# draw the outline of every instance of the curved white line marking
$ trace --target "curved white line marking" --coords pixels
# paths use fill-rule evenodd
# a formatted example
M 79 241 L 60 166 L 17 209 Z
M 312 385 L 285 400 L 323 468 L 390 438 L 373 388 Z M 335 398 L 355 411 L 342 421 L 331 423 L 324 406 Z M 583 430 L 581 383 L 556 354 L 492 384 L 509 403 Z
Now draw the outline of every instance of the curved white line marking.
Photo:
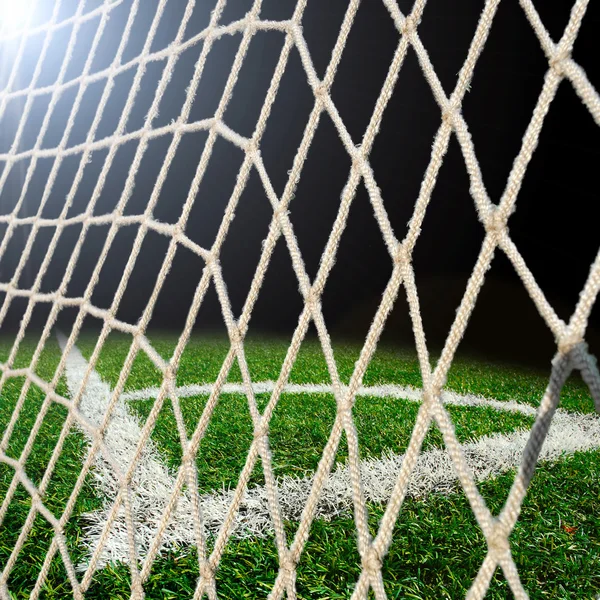
M 535 416 L 537 412 L 536 408 L 530 405 L 513 401 L 501 401 L 470 394 L 463 395 L 450 391 L 442 391 L 442 399 L 445 404 L 480 407 L 486 406 L 503 411 L 518 412 L 526 415 Z M 360 386 L 356 396 L 397 398 L 417 402 L 422 401 L 422 390 L 409 386 L 403 386 L 396 384 L 384 384 L 375 386 Z M 284 388 L 284 393 L 297 394 L 333 394 L 333 387 L 329 384 L 298 384 L 288 383 Z M 214 383 L 188 385 L 175 388 L 179 398 L 208 395 L 213 391 Z M 158 394 L 160 388 L 154 387 L 139 390 L 124 392 L 121 397 L 127 401 L 137 401 L 155 398 Z M 271 381 L 253 382 L 253 390 L 255 394 L 262 393 L 272 393 L 275 387 L 275 382 Z M 246 389 L 242 383 L 227 383 L 222 386 L 221 393 L 240 394 L 246 394 Z
M 132 481 L 134 518 L 140 558 L 146 555 L 176 480 L 151 441 L 143 453 Z M 529 431 L 516 431 L 512 433 L 487 436 L 461 446 L 477 482 L 519 466 Z M 571 414 L 558 410 L 540 454 L 540 460 L 557 460 L 563 455 L 600 447 L 600 418 L 594 415 Z M 106 432 L 105 441 L 110 452 L 121 468 L 126 468 L 131 462 L 141 430 L 137 417 L 130 413 L 125 401 L 152 397 L 153 389 L 122 394 L 116 406 L 113 419 Z M 456 489 L 456 473 L 445 449 L 433 449 L 420 454 L 409 484 L 408 496 L 421 497 L 433 492 L 448 493 Z M 387 503 L 401 467 L 403 455 L 390 454 L 380 458 L 360 461 L 366 500 L 378 503 Z M 238 537 L 264 536 L 272 531 L 266 490 L 262 485 L 247 490 L 235 532 Z M 100 457 L 96 463 L 94 473 L 100 490 L 106 499 L 105 508 L 86 515 L 87 547 L 94 549 L 119 489 L 118 482 L 108 461 Z M 321 519 L 351 512 L 352 500 L 347 465 L 339 465 L 326 480 L 317 514 Z M 312 485 L 312 475 L 303 478 L 283 477 L 277 483 L 284 518 L 294 520 L 300 516 Z M 194 545 L 192 513 L 189 493 L 183 492 L 161 548 Z M 79 408 L 93 423 L 100 424 L 111 397 L 111 387 L 93 370 Z M 219 530 L 233 497 L 232 490 L 202 495 L 200 500 L 206 531 L 214 534 Z M 122 510 L 113 526 L 99 564 L 100 568 L 110 561 L 129 561 L 127 530 Z M 531 406 L 514 402 L 499 402 L 479 397 L 445 393 L 446 403 L 467 406 L 487 406 L 534 415 L 536 411 Z M 73 347 L 66 361 L 67 384 L 72 397 L 78 392 L 89 365 L 77 348 Z M 361 388 L 361 395 L 398 397 L 416 401 L 420 399 L 420 390 L 390 385 Z M 329 385 L 286 385 L 288 393 L 332 393 Z M 212 385 L 179 387 L 179 396 L 210 394 Z M 266 393 L 273 389 L 273 381 L 254 384 L 255 392 Z M 244 393 L 242 384 L 228 384 L 223 391 L 227 393 Z M 64 350 L 65 339 L 61 337 L 58 342 Z

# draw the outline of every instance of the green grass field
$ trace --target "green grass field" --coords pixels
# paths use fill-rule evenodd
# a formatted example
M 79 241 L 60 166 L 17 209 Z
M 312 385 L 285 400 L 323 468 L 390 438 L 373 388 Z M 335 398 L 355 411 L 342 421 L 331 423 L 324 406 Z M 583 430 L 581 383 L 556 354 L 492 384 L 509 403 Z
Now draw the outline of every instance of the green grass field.
M 593 598 L 600 590 L 600 450 L 592 450 L 539 466 L 510 542 L 522 581 L 532 598 Z M 384 579 L 389 598 L 463 598 L 485 556 L 486 544 L 460 486 L 451 495 L 431 494 L 421 499 L 407 498 L 400 513 L 391 550 L 384 562 Z M 309 474 L 316 468 L 335 417 L 335 403 L 331 394 L 283 394 L 271 423 L 270 439 L 276 476 Z M 297 590 L 300 598 L 348 598 L 360 571 L 354 522 L 350 514 L 330 521 L 316 520 L 298 568 Z M 235 485 L 252 439 L 252 423 L 244 395 L 223 393 L 196 459 L 201 494 Z M 461 394 L 470 393 L 500 400 L 512 400 L 537 406 L 550 374 L 458 356 L 449 375 L 447 388 Z M 269 538 L 230 539 L 217 574 L 218 594 L 223 598 L 266 598 L 279 566 L 274 540 Z M 358 397 L 354 411 L 363 458 L 376 458 L 388 453 L 402 453 L 407 448 L 419 405 L 400 398 Z M 191 597 L 199 573 L 195 548 L 183 547 L 157 558 L 145 588 L 148 599 Z M 448 406 L 461 443 L 484 436 L 531 428 L 533 417 L 482 407 Z M 7 582 L 12 598 L 29 598 L 51 540 L 53 530 L 39 514 Z M 197 336 L 189 342 L 177 374 L 177 385 L 214 382 L 229 348 L 226 338 Z M 72 428 L 43 501 L 56 517 L 61 515 L 81 466 L 88 442 L 79 430 Z M 365 387 L 390 383 L 419 387 L 421 383 L 415 352 L 384 346 L 378 350 L 363 380 Z M 290 340 L 251 338 L 244 343 L 252 377 L 255 382 L 277 379 Z M 67 414 L 63 406 L 52 403 L 26 464 L 28 476 L 38 486 Z M 101 508 L 103 501 L 89 476 L 65 530 L 72 561 L 77 565 L 84 559 L 85 513 Z M 0 528 L 0 568 L 4 568 L 32 504 L 26 490 L 19 485 Z M 330 379 L 318 340 L 305 340 L 289 380 L 294 383 L 326 383 Z M 113 564 L 96 573 L 86 598 L 129 598 L 129 568 L 126 564 Z M 152 437 L 169 467 L 178 468 L 181 454 L 172 407 L 167 401 L 161 409 Z M 19 458 L 44 397 L 43 392 L 32 384 L 5 454 Z M 108 339 L 97 365 L 97 373 L 112 386 L 116 385 L 131 339 L 115 332 Z M 593 413 L 594 407 L 585 385 L 574 375 L 564 387 L 560 407 L 570 412 Z M 501 510 L 514 476 L 513 470 L 481 483 L 480 490 L 494 515 Z M 126 385 L 128 392 L 159 385 L 162 377 L 147 357 L 139 354 Z M 41 598 L 70 598 L 71 588 L 59 556 L 53 560 Z M 23 385 L 23 378 L 10 378 L 3 386 L 0 405 L 0 432 L 5 430 Z M 341 380 L 348 381 L 361 348 L 357 344 L 333 344 Z M 51 337 L 35 371 L 48 382 L 52 378 L 60 357 L 58 343 Z M 180 400 L 188 435 L 193 431 L 207 398 L 199 395 Z M 30 336 L 23 342 L 13 367 L 28 366 L 38 340 Z M 164 359 L 169 357 L 177 339 L 165 333 L 149 337 Z M 501 572 L 497 572 L 487 597 L 497 599 L 511 597 Z M 12 467 L 0 462 L 0 500 L 4 500 L 13 475 Z M 153 399 L 132 401 L 129 407 L 143 422 L 151 410 Z M 423 449 L 443 448 L 442 436 L 435 427 L 428 433 Z M 87 359 L 93 352 L 95 337 L 86 333 L 76 344 Z M 372 534 L 385 507 L 370 504 Z M 251 486 L 265 483 L 260 460 L 251 476 Z M 6 362 L 13 339 L 0 339 L 0 360 Z M 343 439 L 336 460 L 343 464 L 347 450 Z M 229 375 L 228 382 L 242 381 L 236 365 Z M 286 523 L 289 543 L 298 524 Z M 57 391 L 69 396 L 64 377 Z M 258 394 L 261 409 L 270 395 Z

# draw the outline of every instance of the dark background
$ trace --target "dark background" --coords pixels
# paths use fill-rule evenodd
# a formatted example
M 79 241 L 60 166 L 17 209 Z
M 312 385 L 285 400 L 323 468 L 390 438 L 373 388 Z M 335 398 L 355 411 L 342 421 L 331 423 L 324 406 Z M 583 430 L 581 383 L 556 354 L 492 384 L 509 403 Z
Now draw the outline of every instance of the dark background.
M 551 108 L 509 224 L 510 234 L 560 318 L 569 320 L 598 249 L 598 169 L 600 165 L 600 131 L 568 82 L 563 81 Z M 517 0 L 503 0 L 463 105 L 489 196 L 498 202 L 543 83 L 547 60 Z M 459 145 L 453 136 L 413 256 L 427 340 L 435 350 L 443 345 L 482 243 L 484 231 L 477 217 Z M 406 232 L 441 116 L 414 54 L 410 48 L 369 158 L 396 235 L 401 239 Z M 323 311 L 333 338 L 364 339 L 393 267 L 361 183 L 323 297 Z M 555 352 L 553 338 L 506 257 L 497 251 L 460 349 L 487 358 L 546 365 Z M 333 99 L 355 143 L 360 143 L 400 36 L 381 1 L 363 0 L 350 34 L 332 89 Z M 310 278 L 314 277 L 335 216 L 351 162 L 328 115 L 324 112 L 289 211 Z M 294 48 L 260 148 L 277 193 L 281 195 L 314 100 L 297 52 Z M 220 257 L 235 316 L 240 316 L 273 211 L 254 171 L 242 196 Z M 474 32 L 484 2 L 429 0 L 418 31 L 447 94 L 451 94 Z M 254 37 L 224 119 L 233 130 L 250 137 L 284 41 L 282 32 L 260 32 Z M 243 158 L 242 150 L 219 138 L 185 230 L 200 245 L 211 247 Z M 303 305 L 285 241 L 280 238 L 250 323 L 250 331 L 292 335 Z M 151 327 L 181 330 L 202 270 L 202 259 L 180 247 L 153 314 Z M 184 135 L 155 211 L 156 219 L 176 222 L 208 134 L 202 132 Z M 323 76 L 348 3 L 344 0 L 309 0 L 302 26 L 318 75 Z M 151 292 L 168 243 L 167 238 L 151 231 L 147 236 L 117 317 L 131 323 L 138 319 Z M 213 45 L 189 121 L 213 116 L 242 35 L 220 37 Z M 138 226 L 122 227 L 111 249 L 91 301 L 98 307 L 110 306 Z M 143 213 L 172 136 L 164 136 L 149 143 L 125 214 Z M 201 47 L 200 43 L 182 53 L 154 124 L 155 128 L 177 118 Z M 598 87 L 597 36 L 600 19 L 598 3 L 590 3 L 573 55 Z M 109 213 L 118 202 L 138 141 L 121 145 L 94 213 Z M 106 225 L 91 228 L 67 292 L 70 297 L 83 294 L 108 232 Z M 73 225 L 65 229 L 42 284 L 42 291 L 53 291 L 59 284 L 82 225 Z M 166 61 L 149 63 L 126 131 L 141 128 Z M 107 68 L 114 56 L 131 2 L 126 1 L 114 11 L 91 71 Z M 134 69 L 118 76 L 96 138 L 113 134 L 134 77 Z M 106 81 L 89 84 L 68 147 L 85 141 Z M 56 217 L 61 211 L 81 155 L 65 158 L 43 216 Z M 412 345 L 412 333 L 403 287 L 384 334 L 385 341 Z M 60 142 L 77 89 L 72 87 L 60 96 L 42 147 L 53 148 Z M 572 1 L 536 2 L 544 23 L 557 42 L 568 20 Z M 37 88 L 55 82 L 71 29 L 59 29 L 50 47 Z M 54 159 L 40 159 L 19 216 L 35 215 Z M 16 229 L 0 262 L 0 281 L 9 282 L 32 227 L 23 225 Z M 170 0 L 151 51 L 165 47 L 174 39 L 186 2 Z M 69 215 L 84 211 L 108 151 L 95 151 Z M 144 0 L 123 62 L 139 55 L 158 1 Z M 0 213 L 7 214 L 14 209 L 30 160 L 17 162 L 0 194 Z M 38 232 L 32 255 L 17 284 L 20 288 L 31 287 L 54 230 L 48 227 Z M 0 126 L 0 152 L 8 152 L 26 101 L 12 98 Z M 18 150 L 32 148 L 50 101 L 49 94 L 36 98 Z M 218 298 L 212 286 L 195 323 L 199 330 L 224 329 Z M 98 22 L 97 18 L 83 26 L 66 81 L 81 73 Z M 28 86 L 41 47 L 42 35 L 30 38 L 16 88 Z M 214 2 L 198 1 L 185 40 L 206 27 Z M 290 17 L 294 1 L 264 0 L 261 16 L 276 20 Z M 4 332 L 18 327 L 27 300 L 15 298 L 1 328 Z M 252 3 L 236 0 L 229 3 L 220 23 L 226 24 L 243 16 Z M 600 318 L 595 307 L 587 334 L 591 350 L 600 355 Z M 48 304 L 37 305 L 31 327 L 42 326 L 49 311 Z M 10 64 L 10 47 L 0 66 L 3 87 Z M 400 1 L 400 8 L 407 15 L 413 2 Z M 74 309 L 62 311 L 61 320 L 70 321 Z M 75 1 L 63 10 L 65 18 L 75 11 Z M 85 325 L 99 325 L 89 316 Z

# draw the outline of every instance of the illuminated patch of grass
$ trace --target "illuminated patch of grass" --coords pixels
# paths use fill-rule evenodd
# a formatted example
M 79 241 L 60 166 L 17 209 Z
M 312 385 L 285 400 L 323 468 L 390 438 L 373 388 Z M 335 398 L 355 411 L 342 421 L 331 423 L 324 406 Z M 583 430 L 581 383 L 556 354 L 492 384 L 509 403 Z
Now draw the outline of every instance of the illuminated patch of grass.
M 600 588 L 600 450 L 574 455 L 556 464 L 540 464 L 512 539 L 513 553 L 523 582 L 533 599 L 591 598 Z M 485 555 L 485 543 L 462 491 L 445 496 L 435 494 L 421 500 L 407 499 L 401 511 L 388 557 L 383 564 L 388 598 L 463 598 Z M 335 418 L 335 402 L 330 394 L 283 394 L 271 423 L 270 438 L 276 475 L 302 475 L 315 469 Z M 355 526 L 351 517 L 315 522 L 299 567 L 297 585 L 300 598 L 348 598 L 359 573 Z M 224 394 L 220 399 L 198 453 L 200 488 L 204 492 L 235 484 L 252 439 L 252 425 L 244 395 Z M 449 373 L 448 389 L 537 405 L 550 374 L 458 357 Z M 279 562 L 272 538 L 229 541 L 218 572 L 218 591 L 222 598 L 264 598 L 273 583 Z M 403 453 L 408 443 L 419 405 L 402 399 L 359 397 L 353 410 L 363 457 L 378 457 L 385 452 Z M 195 550 L 183 548 L 158 559 L 145 586 L 147 599 L 191 597 L 199 570 Z M 459 440 L 465 442 L 486 434 L 504 433 L 531 426 L 532 419 L 519 414 L 496 411 L 485 407 L 450 407 Z M 225 338 L 194 336 L 184 354 L 178 374 L 178 385 L 214 381 L 230 346 Z M 13 598 L 28 598 L 52 539 L 53 529 L 39 515 L 8 581 Z M 74 429 L 67 438 L 44 502 L 59 517 L 76 481 L 87 444 L 83 435 Z M 421 381 L 415 353 L 391 347 L 379 348 L 364 378 L 365 386 L 386 383 L 419 386 Z M 285 356 L 288 340 L 250 338 L 245 345 L 253 381 L 276 380 Z M 52 404 L 26 466 L 29 477 L 38 485 L 68 413 L 63 406 Z M 6 563 L 32 505 L 28 493 L 19 485 L 0 529 L 0 570 Z M 87 480 L 65 530 L 69 551 L 75 564 L 84 558 L 81 541 L 85 535 L 81 515 L 102 505 Z M 306 340 L 289 379 L 296 383 L 318 383 L 330 381 L 318 340 Z M 111 565 L 96 574 L 86 598 L 130 598 L 129 568 L 125 565 Z M 21 414 L 6 453 L 18 458 L 46 395 L 33 385 L 27 393 Z M 152 435 L 171 467 L 178 467 L 181 455 L 171 404 L 167 399 Z M 115 384 L 131 343 L 130 335 L 111 334 L 96 369 L 107 382 Z M 55 599 L 72 597 L 63 564 L 57 555 L 51 565 L 42 598 Z M 160 385 L 162 377 L 146 356 L 140 353 L 126 387 L 131 390 Z M 501 509 L 512 483 L 512 472 L 479 484 L 483 495 L 495 514 Z M 578 378 L 573 378 L 566 386 L 560 402 L 564 409 L 581 412 L 593 410 L 588 391 Z M 3 387 L 0 405 L 0 431 L 6 427 L 25 381 L 21 378 L 9 378 Z M 341 379 L 348 382 L 361 348 L 355 344 L 333 344 Z M 51 381 L 60 355 L 55 340 L 50 340 L 36 370 L 47 381 Z M 189 435 L 198 422 L 207 397 L 182 398 L 182 409 Z M 37 340 L 25 338 L 15 362 L 16 368 L 28 366 Z M 171 335 L 150 336 L 155 348 L 167 359 L 177 340 Z M 488 598 L 506 598 L 509 593 L 502 575 L 496 574 Z M 14 471 L 0 463 L 0 502 L 4 499 Z M 443 446 L 439 432 L 434 427 L 425 439 L 424 449 Z M 132 409 L 146 419 L 153 400 L 131 402 Z M 94 338 L 86 333 L 77 344 L 88 358 L 93 350 Z M 376 528 L 384 507 L 370 506 L 372 531 Z M 0 339 L 0 360 L 6 361 L 13 340 Z M 344 462 L 347 450 L 343 439 L 336 460 Z M 251 482 L 262 483 L 262 470 L 258 464 Z M 234 365 L 228 381 L 240 381 L 239 369 Z M 256 397 L 262 410 L 270 396 L 266 394 Z M 287 523 L 289 540 L 298 524 Z M 62 379 L 57 390 L 68 394 Z

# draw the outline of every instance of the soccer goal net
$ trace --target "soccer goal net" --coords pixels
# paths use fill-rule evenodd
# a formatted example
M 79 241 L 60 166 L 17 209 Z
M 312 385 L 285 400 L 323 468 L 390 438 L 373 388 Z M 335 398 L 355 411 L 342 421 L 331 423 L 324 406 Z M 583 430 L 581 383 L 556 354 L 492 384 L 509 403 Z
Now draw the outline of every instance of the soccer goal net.
M 407 12 L 394 0 L 381 0 L 396 31 L 395 49 L 362 138 L 353 136 L 330 94 L 361 2 L 348 0 L 325 70 L 316 67 L 302 26 L 307 0 L 298 0 L 285 19 L 264 18 L 261 0 L 255 0 L 241 17 L 226 21 L 227 0 L 217 0 L 202 27 L 191 32 L 199 2 L 182 2 L 176 32 L 166 45 L 158 43 L 170 3 L 122 0 L 55 2 L 0 2 L 0 126 L 2 130 L 0 189 L 1 259 L 13 262 L 9 278 L 2 275 L 0 324 L 17 328 L 1 360 L 2 424 L 0 459 L 4 481 L 0 525 L 14 534 L 0 564 L 0 598 L 22 597 L 16 567 L 30 560 L 31 543 L 42 522 L 50 531 L 43 556 L 31 563 L 33 585 L 25 591 L 33 598 L 43 597 L 51 565 L 60 560 L 65 571 L 64 594 L 85 598 L 96 575 L 110 562 L 113 536 L 120 535 L 125 547 L 131 598 L 142 598 L 161 549 L 179 526 L 197 550 L 197 579 L 189 597 L 232 597 L 219 590 L 219 568 L 248 496 L 250 474 L 259 463 L 264 473 L 264 499 L 278 559 L 268 598 L 296 598 L 297 571 L 342 439 L 347 445 L 347 483 L 355 526 L 360 575 L 349 592 L 352 598 L 387 598 L 383 567 L 426 434 L 436 423 L 455 472 L 487 545 L 483 562 L 468 587 L 468 599 L 484 598 L 494 574 L 500 568 L 515 598 L 528 598 L 511 552 L 511 537 L 558 404 L 561 389 L 572 371 L 579 371 L 600 411 L 600 375 L 586 344 L 586 328 L 600 285 L 600 253 L 594 260 L 571 318 L 565 323 L 547 299 L 507 228 L 558 86 L 571 86 L 596 125 L 600 125 L 600 96 L 572 54 L 589 1 L 576 0 L 560 38 L 553 39 L 531 0 L 520 0 L 520 7 L 544 54 L 548 68 L 501 197 L 493 201 L 484 184 L 476 150 L 461 107 L 496 18 L 500 0 L 486 0 L 451 94 L 445 91 L 418 31 L 427 0 L 417 0 Z M 482 495 L 441 393 L 494 254 L 505 254 L 557 343 L 550 377 L 505 505 L 493 515 Z M 373 530 L 361 467 L 354 403 L 389 316 L 400 294 L 407 300 L 423 385 L 416 423 L 381 518 Z M 470 193 L 485 236 L 437 364 L 432 368 L 423 326 L 412 258 L 437 179 L 451 141 L 458 142 L 470 183 Z M 322 306 L 322 298 L 358 188 L 363 185 L 393 267 L 349 382 L 340 376 Z M 286 527 L 289 488 L 274 475 L 269 428 L 309 327 L 317 331 L 337 409 L 331 432 L 297 514 L 298 525 L 291 535 Z M 406 233 L 399 237 L 391 224 L 370 155 L 408 53 L 414 53 L 440 117 Z M 267 405 L 259 405 L 248 365 L 245 342 L 253 311 L 278 241 L 290 255 L 303 306 L 278 377 L 270 389 Z M 224 505 L 218 527 L 210 530 L 199 492 L 196 458 L 233 366 L 239 370 L 254 433 L 243 468 Z M 290 213 L 319 122 L 330 119 L 348 158 L 346 181 L 315 277 L 309 276 Z M 177 385 L 178 367 L 209 289 L 215 290 L 228 335 L 228 351 L 192 429 L 184 422 Z M 259 183 L 272 209 L 270 223 L 242 310 L 235 313 L 219 258 L 242 195 L 252 178 Z M 298 55 L 311 95 L 311 107 L 281 194 L 277 192 L 260 146 L 292 54 Z M 182 247 L 201 260 L 193 300 L 171 357 L 165 358 L 147 334 L 159 294 L 179 294 L 165 286 L 176 254 Z M 254 37 L 265 31 L 281 36 L 281 47 L 253 129 L 243 133 L 228 124 L 226 114 Z M 231 144 L 243 156 L 212 243 L 203 247 L 188 230 L 189 216 L 200 204 L 210 211 L 210 197 L 201 195 L 203 178 L 217 143 Z M 104 473 L 99 485 L 113 489 L 113 499 L 104 508 L 85 564 L 78 563 L 67 538 L 76 505 L 92 473 Z M 154 214 L 182 139 L 198 131 L 206 134 L 187 194 L 171 223 Z M 151 232 L 168 241 L 155 283 L 143 301 L 144 309 L 136 323 L 119 318 L 119 308 L 135 266 L 145 262 L 144 241 Z M 121 400 L 138 355 L 148 358 L 162 378 L 144 425 L 126 426 L 130 416 Z M 212 86 L 205 71 L 215 43 L 228 35 L 239 40 L 212 115 L 195 119 L 192 108 L 201 86 Z M 137 232 L 109 306 L 102 309 L 92 301 L 103 266 L 119 232 L 128 226 Z M 181 448 L 179 468 L 170 474 L 156 466 L 152 433 L 162 406 L 171 405 Z M 49 491 L 73 430 L 83 431 L 86 441 L 68 500 L 57 508 Z M 129 337 L 126 359 L 112 389 L 94 375 L 104 343 L 112 330 Z M 81 293 L 72 293 L 71 280 L 82 259 L 87 236 L 100 225 L 106 233 Z M 141 166 L 150 143 L 167 140 L 165 156 L 155 170 L 144 204 L 130 207 L 134 189 L 150 176 Z M 54 405 L 67 409 L 46 464 L 36 466 L 31 449 L 46 435 Z M 126 143 L 135 147 L 110 210 L 106 210 L 106 180 Z M 57 321 L 66 309 L 76 316 L 58 340 L 62 353 L 50 376 L 40 367 L 46 346 L 56 339 Z M 78 353 L 76 342 L 87 317 L 101 321 L 101 331 L 87 361 Z M 63 237 L 77 232 L 61 273 L 50 291 L 45 282 Z M 147 504 L 137 491 L 159 485 L 165 486 L 156 522 L 144 522 Z M 47 308 L 39 337 L 25 364 L 19 358 L 38 307 Z M 167 96 L 177 87 L 182 99 L 178 116 L 165 124 L 158 116 Z M 111 134 L 104 127 L 113 94 L 126 89 Z M 185 81 L 174 75 L 183 56 L 196 47 L 192 76 Z M 34 388 L 43 394 L 34 418 L 27 417 L 29 392 Z M 27 505 L 26 517 L 15 525 L 10 508 L 18 501 Z M 25 421 L 28 435 L 15 454 L 11 439 Z M 134 128 L 130 123 L 134 108 L 146 102 L 147 112 Z M 144 76 L 158 64 L 160 71 L 151 90 L 143 85 Z M 72 135 L 83 111 L 89 122 L 84 137 Z M 143 16 L 148 25 L 141 42 L 135 22 Z M 117 40 L 109 61 L 103 48 L 107 39 Z M 75 165 L 67 183 L 59 174 L 67 163 Z M 12 310 L 17 302 L 23 308 L 15 324 Z M 58 60 L 52 46 L 59 39 L 63 51 Z M 14 239 L 23 240 L 19 255 L 14 256 Z M 93 185 L 81 189 L 93 171 Z M 63 115 L 58 134 L 54 119 Z

